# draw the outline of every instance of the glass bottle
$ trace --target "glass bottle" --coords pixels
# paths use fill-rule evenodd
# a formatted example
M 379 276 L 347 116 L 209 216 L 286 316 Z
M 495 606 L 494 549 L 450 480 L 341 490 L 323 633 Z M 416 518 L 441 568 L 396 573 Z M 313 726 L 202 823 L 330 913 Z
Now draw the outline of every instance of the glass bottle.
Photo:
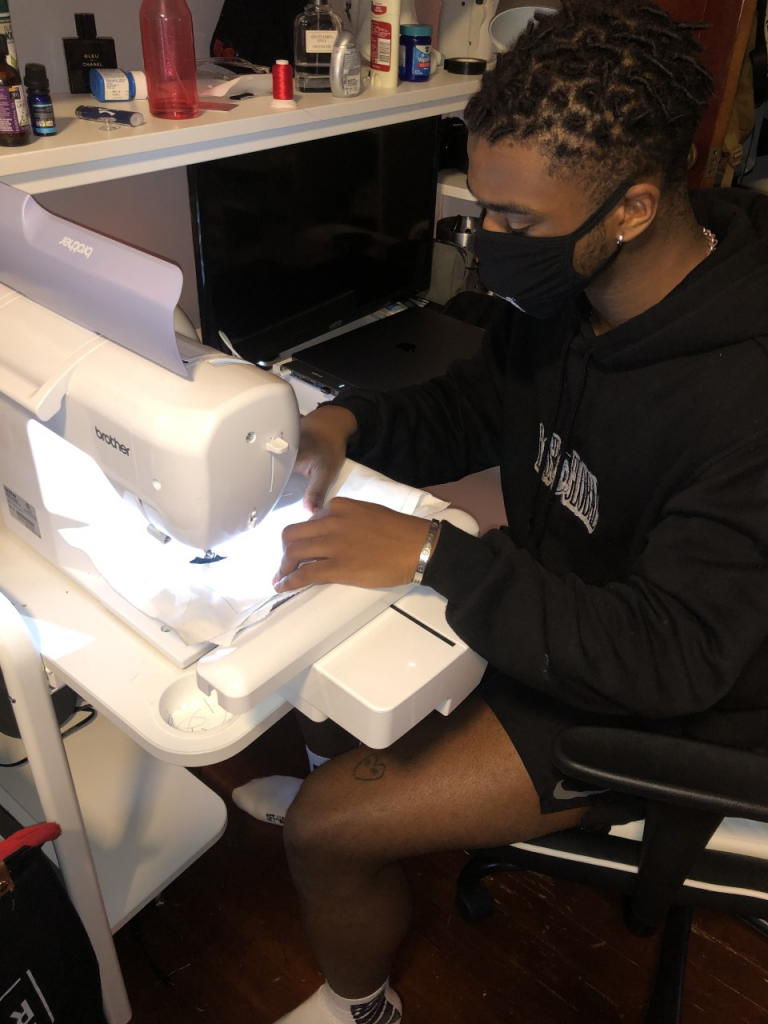
M 4 34 L 0 34 L 0 146 L 20 146 L 28 144 L 33 138 L 26 96 L 18 71 L 9 61 L 9 48 L 8 39 Z
M 18 70 L 18 64 L 8 4 L 8 0 L 0 0 L 0 33 L 6 36 L 8 43 L 8 63 Z
M 297 16 L 294 22 L 294 65 L 296 82 L 299 90 L 305 92 L 330 92 L 330 71 L 331 55 L 336 38 L 342 27 L 341 21 L 329 4 L 318 0 L 311 0 L 305 7 L 303 13 Z
M 157 117 L 173 119 L 195 118 L 199 113 L 199 108 L 192 17 L 185 0 L 143 0 L 139 17 L 150 113 Z
M 47 136 L 56 134 L 57 130 L 49 83 L 45 66 L 38 63 L 26 63 L 23 82 L 26 87 L 31 121 L 34 135 Z
M 117 68 L 115 41 L 110 37 L 98 37 L 94 13 L 77 13 L 75 19 L 77 37 L 63 38 L 63 43 L 70 88 L 73 94 L 90 93 L 89 77 L 91 68 Z

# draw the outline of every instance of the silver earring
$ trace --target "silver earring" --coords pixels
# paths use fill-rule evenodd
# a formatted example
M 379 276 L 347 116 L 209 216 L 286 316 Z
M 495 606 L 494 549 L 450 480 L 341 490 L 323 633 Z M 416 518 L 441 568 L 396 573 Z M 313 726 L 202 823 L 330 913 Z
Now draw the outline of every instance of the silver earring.
M 617 248 L 621 248 L 623 246 L 624 242 L 624 237 L 623 233 L 618 237 L 617 242 Z

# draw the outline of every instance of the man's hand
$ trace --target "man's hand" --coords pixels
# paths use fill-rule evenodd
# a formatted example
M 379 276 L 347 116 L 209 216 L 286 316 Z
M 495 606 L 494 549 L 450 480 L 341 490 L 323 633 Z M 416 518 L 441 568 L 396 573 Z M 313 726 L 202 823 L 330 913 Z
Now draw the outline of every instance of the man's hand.
M 357 422 L 351 411 L 339 406 L 322 406 L 301 419 L 299 449 L 293 471 L 308 477 L 308 483 L 304 498 L 304 504 L 310 512 L 315 513 L 323 507 L 328 490 L 338 474 L 346 457 L 347 443 L 357 428 Z
M 288 592 L 311 584 L 336 582 L 367 588 L 384 588 L 412 582 L 429 529 L 429 521 L 393 511 L 380 505 L 343 498 L 334 498 L 308 521 L 289 526 L 283 532 L 284 555 L 280 567 L 273 580 L 276 592 Z

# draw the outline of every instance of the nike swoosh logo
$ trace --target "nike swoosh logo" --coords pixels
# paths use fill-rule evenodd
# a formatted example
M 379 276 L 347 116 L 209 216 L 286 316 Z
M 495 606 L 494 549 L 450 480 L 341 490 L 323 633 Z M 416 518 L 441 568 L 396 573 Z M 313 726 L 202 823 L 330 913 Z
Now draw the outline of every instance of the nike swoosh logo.
M 569 800 L 588 796 L 602 794 L 610 791 L 606 789 L 584 790 L 576 790 L 566 789 L 564 785 L 564 780 L 560 780 L 555 787 L 553 791 L 553 795 L 556 799 L 563 800 Z

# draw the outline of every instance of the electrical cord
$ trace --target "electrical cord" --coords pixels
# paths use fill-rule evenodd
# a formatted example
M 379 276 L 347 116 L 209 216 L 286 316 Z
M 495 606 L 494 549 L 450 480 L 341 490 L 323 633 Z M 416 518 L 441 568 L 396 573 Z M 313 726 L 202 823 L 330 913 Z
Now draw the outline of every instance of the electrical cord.
M 238 57 L 209 57 L 196 57 L 196 65 L 201 66 L 207 64 L 211 64 L 226 68 L 231 66 L 245 69 L 251 73 L 263 75 L 271 74 L 271 68 L 266 66 L 255 64 L 244 58 Z
M 71 726 L 60 734 L 64 740 L 89 724 L 96 718 L 98 714 L 97 710 L 88 704 L 84 704 L 77 707 L 73 713 L 73 715 L 83 712 L 87 712 L 87 717 Z M 0 768 L 12 768 L 22 766 L 28 763 L 28 758 L 25 757 L 17 761 L 9 763 L 0 762 Z

